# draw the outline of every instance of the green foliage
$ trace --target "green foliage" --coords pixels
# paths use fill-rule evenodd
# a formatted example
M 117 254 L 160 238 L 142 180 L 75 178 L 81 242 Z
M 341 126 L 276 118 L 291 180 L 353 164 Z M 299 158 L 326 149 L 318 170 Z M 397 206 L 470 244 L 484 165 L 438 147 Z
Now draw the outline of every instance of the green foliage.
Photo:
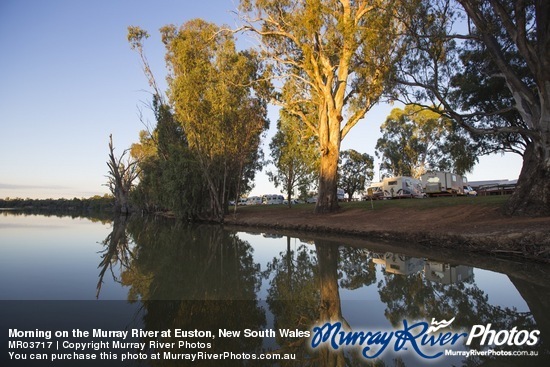
M 174 113 L 185 132 L 189 148 L 195 157 L 209 195 L 210 216 L 214 219 L 220 220 L 229 200 L 229 187 L 233 188 L 233 195 L 238 196 L 243 178 L 252 179 L 254 170 L 258 168 L 260 136 L 268 126 L 266 97 L 269 86 L 257 82 L 262 71 L 258 56 L 255 52 L 237 52 L 232 34 L 220 31 L 215 25 L 197 19 L 186 23 L 179 30 L 172 26 L 165 27 L 161 30 L 167 51 L 166 58 L 169 70 L 168 81 L 169 85 L 168 96 L 174 108 Z
M 195 157 L 189 149 L 185 135 L 179 123 L 175 119 L 169 107 L 163 104 L 155 97 L 153 101 L 153 106 L 157 124 L 152 136 L 144 133 L 140 135 L 140 143 L 132 145 L 132 154 L 141 156 L 140 164 L 142 169 L 139 186 L 132 192 L 132 200 L 145 210 L 152 212 L 160 210 L 172 210 L 177 217 L 189 220 L 196 219 L 202 212 L 207 204 L 200 173 L 197 166 Z
M 478 111 L 478 113 L 472 116 L 470 123 L 478 129 L 497 129 L 494 134 L 478 135 L 472 135 L 478 141 L 483 154 L 489 154 L 497 152 L 510 152 L 522 155 L 531 140 L 530 136 L 520 131 L 528 129 L 527 125 L 516 109 L 510 108 L 514 103 L 512 94 L 506 85 L 505 79 L 500 76 L 497 67 L 485 48 L 473 42 L 467 42 L 461 50 L 459 55 L 462 66 L 459 72 L 453 76 L 452 81 L 453 92 L 451 96 L 452 102 L 465 111 Z M 534 88 L 533 83 L 526 66 L 521 60 L 516 50 L 512 48 L 505 51 L 506 58 L 514 67 L 523 80 L 528 81 L 530 88 Z M 516 131 L 504 131 L 505 127 L 517 127 Z
M 287 113 L 283 109 L 280 113 L 281 118 L 278 122 L 278 131 L 274 136 L 269 146 L 271 152 L 272 162 L 276 168 L 275 172 L 267 172 L 270 181 L 274 183 L 275 187 L 281 187 L 282 191 L 286 193 L 289 206 L 291 205 L 291 198 L 296 189 L 301 192 L 306 192 L 315 182 L 317 178 L 319 155 L 314 138 L 297 117 Z
M 141 133 L 140 143 L 133 146 L 132 154 L 142 157 L 143 173 L 139 189 L 134 193 L 134 199 L 149 210 L 168 209 L 184 219 L 206 219 L 220 221 L 227 210 L 229 198 L 239 196 L 241 191 L 250 187 L 255 171 L 261 167 L 261 153 L 259 149 L 261 134 L 268 126 L 266 97 L 269 93 L 269 84 L 257 81 L 263 71 L 257 53 L 249 51 L 237 52 L 231 33 L 221 32 L 216 25 L 197 19 L 186 23 L 178 29 L 172 25 L 161 28 L 162 40 L 166 48 L 166 58 L 168 69 L 168 104 L 159 93 L 141 50 L 141 42 L 146 32 L 130 26 L 128 37 L 132 47 L 140 52 L 151 85 L 155 90 L 153 105 L 157 125 L 152 133 Z
M 461 131 L 453 121 L 436 112 L 425 109 L 417 105 L 408 105 L 403 109 L 393 109 L 380 129 L 383 135 L 378 141 L 376 147 L 376 155 L 382 159 L 381 169 L 393 176 L 404 176 L 419 177 L 429 169 L 455 172 L 459 174 L 463 174 L 471 170 L 478 159 L 476 154 L 478 147 Z
M 486 152 L 501 150 L 524 154 L 524 162 L 518 181 L 518 186 L 505 209 L 506 214 L 515 215 L 545 216 L 550 214 L 550 118 L 550 95 L 548 87 L 550 83 L 549 61 L 550 18 L 549 3 L 545 1 L 481 0 L 426 0 L 420 2 L 421 6 L 406 11 L 400 17 L 407 21 L 406 56 L 396 67 L 396 80 L 400 83 L 402 95 L 408 101 L 437 107 L 470 133 L 478 135 L 477 139 Z M 467 18 L 467 28 L 455 26 L 456 22 Z
M 352 149 L 342 152 L 339 167 L 339 187 L 348 195 L 348 199 L 351 200 L 354 193 L 364 191 L 366 183 L 372 180 L 374 174 L 373 170 L 374 166 L 374 161 L 373 157 L 365 153 L 362 154 Z
M 61 216 L 63 215 L 82 216 L 90 216 L 103 218 L 104 214 L 109 219 L 114 209 L 114 196 L 107 194 L 102 196 L 98 195 L 89 198 L 57 199 L 8 198 L 0 199 L 0 209 L 9 209 L 10 213 L 14 214 L 21 213 L 38 213 L 42 215 L 53 214 Z
M 392 87 L 391 74 L 396 60 L 400 57 L 400 21 L 395 15 L 394 1 L 372 0 L 357 2 L 331 0 L 301 1 L 258 0 L 254 1 L 241 1 L 241 9 L 244 13 L 245 29 L 257 33 L 261 38 L 262 48 L 273 66 L 273 73 L 280 81 L 281 89 L 277 95 L 277 103 L 284 107 L 287 112 L 300 118 L 302 124 L 315 136 L 321 153 L 319 176 L 319 199 L 316 205 L 316 212 L 327 212 L 337 209 L 337 167 L 341 141 L 377 102 L 385 91 Z

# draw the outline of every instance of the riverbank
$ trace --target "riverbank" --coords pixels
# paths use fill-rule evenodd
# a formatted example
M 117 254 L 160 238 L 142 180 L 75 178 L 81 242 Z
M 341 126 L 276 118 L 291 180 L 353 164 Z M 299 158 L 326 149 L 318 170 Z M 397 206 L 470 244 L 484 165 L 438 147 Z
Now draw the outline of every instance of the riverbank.
M 399 241 L 422 246 L 459 249 L 470 252 L 508 256 L 550 263 L 550 217 L 536 218 L 506 217 L 500 211 L 507 197 L 457 197 L 453 198 L 440 198 L 397 200 L 366 202 L 342 203 L 339 212 L 320 215 L 313 214 L 313 204 L 299 204 L 291 208 L 280 206 L 258 206 L 238 207 L 236 215 L 232 213 L 226 217 L 225 224 L 231 226 L 262 228 L 274 231 L 299 231 L 330 235 L 347 235 L 372 240 Z

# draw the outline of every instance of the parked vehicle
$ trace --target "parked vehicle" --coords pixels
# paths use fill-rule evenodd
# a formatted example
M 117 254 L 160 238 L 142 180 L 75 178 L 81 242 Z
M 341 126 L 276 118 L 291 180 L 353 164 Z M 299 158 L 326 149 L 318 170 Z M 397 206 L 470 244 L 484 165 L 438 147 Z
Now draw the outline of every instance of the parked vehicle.
M 237 204 L 239 206 L 243 206 L 247 205 L 247 198 L 240 198 Z
M 367 190 L 367 199 L 371 198 L 369 192 L 372 192 L 372 198 L 375 199 L 408 198 L 420 198 L 425 197 L 425 193 L 423 192 L 421 180 L 406 176 L 400 176 L 396 177 L 384 178 L 383 181 L 378 183 L 372 183 L 370 187 Z
M 464 195 L 469 196 L 477 196 L 477 191 L 474 190 L 471 186 L 467 185 L 466 184 L 463 188 Z
M 246 205 L 258 205 L 262 204 L 262 198 L 258 196 L 251 196 L 253 197 L 248 197 Z
M 455 173 L 439 171 L 432 171 L 434 172 L 429 172 L 421 176 L 422 184 L 425 193 L 432 196 L 441 195 L 464 195 L 464 179 L 462 176 Z
M 269 194 L 267 195 L 263 195 L 262 198 L 262 204 L 267 205 L 278 205 L 283 204 L 284 198 L 282 195 L 273 195 Z
M 305 202 L 309 204 L 313 203 L 317 203 L 318 195 L 319 194 L 315 191 L 310 191 L 309 193 L 308 191 L 307 197 L 305 201 Z
M 383 183 L 381 182 L 373 182 L 367 189 L 367 195 L 363 196 L 363 200 L 380 200 L 385 199 L 385 194 L 383 188 Z
M 340 201 L 344 201 L 345 199 L 345 191 L 342 189 L 338 188 L 337 191 L 337 200 Z

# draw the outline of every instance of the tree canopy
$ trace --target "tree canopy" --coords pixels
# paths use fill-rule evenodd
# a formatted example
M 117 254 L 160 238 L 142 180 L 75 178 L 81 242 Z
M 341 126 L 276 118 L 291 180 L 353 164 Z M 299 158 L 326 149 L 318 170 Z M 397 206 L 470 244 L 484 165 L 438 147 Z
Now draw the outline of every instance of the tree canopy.
M 281 89 L 276 99 L 288 112 L 298 116 L 317 138 L 317 144 L 321 152 L 318 198 L 316 206 L 316 213 L 328 212 L 337 209 L 337 169 L 341 141 L 378 101 L 388 85 L 390 72 L 400 53 L 399 31 L 400 21 L 395 15 L 394 1 L 381 0 L 350 1 L 346 0 L 283 1 L 272 0 L 242 0 L 240 8 L 246 25 L 242 28 L 251 31 L 260 36 L 262 50 L 273 66 L 274 77 L 280 80 Z
M 364 190 L 367 183 L 371 181 L 374 174 L 373 170 L 374 166 L 374 158 L 366 153 L 360 153 L 352 149 L 342 151 L 339 172 L 339 188 L 343 189 L 348 196 L 348 199 L 351 200 L 356 192 L 360 192 Z
M 378 139 L 376 147 L 376 155 L 381 158 L 381 169 L 393 176 L 409 176 L 418 178 L 429 170 L 451 171 L 462 175 L 471 170 L 477 161 L 477 145 L 464 132 L 459 130 L 455 123 L 450 119 L 432 110 L 425 109 L 416 105 L 407 105 L 404 109 L 394 108 L 380 128 L 383 135 Z
M 238 196 L 240 191 L 254 175 L 259 166 L 261 133 L 268 127 L 266 111 L 269 83 L 260 82 L 261 64 L 256 53 L 251 51 L 237 51 L 232 33 L 222 31 L 215 25 L 196 18 L 178 27 L 171 25 L 161 28 L 162 41 L 166 48 L 166 61 L 168 69 L 168 80 L 167 103 L 160 93 L 143 56 L 144 69 L 155 92 L 153 106 L 157 122 L 156 130 L 142 139 L 141 147 L 134 147 L 136 154 L 146 151 L 150 153 L 156 150 L 145 147 L 153 142 L 156 146 L 157 158 L 149 161 L 150 167 L 149 181 L 157 195 L 157 201 L 166 205 L 170 209 L 179 208 L 181 213 L 190 218 L 200 217 L 221 222 L 228 207 L 229 197 Z M 129 27 L 129 38 L 132 48 L 142 53 L 141 41 L 148 35 L 138 27 Z
M 286 113 L 283 108 L 280 113 L 280 119 L 277 126 L 278 128 L 269 145 L 271 152 L 272 162 L 277 170 L 267 172 L 270 181 L 274 183 L 275 187 L 280 187 L 286 194 L 289 206 L 291 206 L 291 198 L 296 188 L 305 196 L 308 190 L 316 180 L 318 173 L 318 151 L 315 147 L 314 138 L 308 130 L 301 128 L 302 123 L 296 116 Z
M 517 187 L 506 207 L 506 213 L 514 215 L 550 215 L 550 26 L 550 2 L 543 0 L 520 1 L 504 0 L 425 0 L 412 9 L 404 7 L 402 18 L 407 21 L 407 57 L 396 68 L 396 79 L 403 87 L 401 91 L 407 100 L 436 107 L 471 133 L 498 139 L 501 148 L 511 147 L 517 151 L 524 152 L 524 162 Z M 476 101 L 457 90 L 475 80 L 479 81 L 479 88 L 474 85 L 472 89 L 480 96 L 484 92 L 489 93 Z M 498 80 L 506 87 L 487 88 L 488 84 Z M 474 59 L 479 55 L 486 55 L 490 58 Z

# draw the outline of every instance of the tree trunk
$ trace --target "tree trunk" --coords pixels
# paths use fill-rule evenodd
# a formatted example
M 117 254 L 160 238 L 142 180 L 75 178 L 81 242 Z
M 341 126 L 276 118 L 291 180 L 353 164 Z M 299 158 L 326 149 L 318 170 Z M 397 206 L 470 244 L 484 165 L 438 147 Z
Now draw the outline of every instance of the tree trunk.
M 319 323 L 322 324 L 329 322 L 333 323 L 338 322 L 347 325 L 343 320 L 341 306 L 341 301 L 339 293 L 338 278 L 338 259 L 339 253 L 338 248 L 335 244 L 321 240 L 316 240 L 315 243 L 319 270 L 320 292 L 320 315 Z M 342 347 L 339 351 L 333 350 L 328 345 L 324 345 L 321 349 L 320 355 L 321 359 L 320 365 L 325 366 L 336 367 L 345 366 L 345 361 Z
M 329 141 L 322 147 L 321 152 L 320 171 L 318 193 L 318 197 L 315 209 L 315 213 L 326 213 L 333 212 L 339 209 L 337 197 L 337 175 L 340 143 L 339 136 L 336 137 L 337 141 Z
M 119 189 L 115 189 L 115 213 L 123 214 L 126 215 L 130 213 L 130 207 L 128 199 L 128 194 L 121 188 L 117 188 Z M 122 182 L 118 185 L 122 186 Z
M 526 303 L 536 323 L 536 328 L 541 331 L 541 335 L 550 335 L 550 318 L 548 318 L 548 310 L 550 306 L 550 287 L 541 287 L 520 278 L 516 278 L 513 276 L 508 275 L 508 277 Z M 550 346 L 548 343 L 544 343 L 546 351 L 550 351 Z
M 288 208 L 291 208 L 292 204 L 291 197 L 292 199 L 292 190 L 289 185 L 287 189 L 287 202 Z
M 550 216 L 550 142 L 543 144 L 530 143 L 525 150 L 523 166 L 519 177 L 516 189 L 504 207 L 504 214 L 518 216 Z

